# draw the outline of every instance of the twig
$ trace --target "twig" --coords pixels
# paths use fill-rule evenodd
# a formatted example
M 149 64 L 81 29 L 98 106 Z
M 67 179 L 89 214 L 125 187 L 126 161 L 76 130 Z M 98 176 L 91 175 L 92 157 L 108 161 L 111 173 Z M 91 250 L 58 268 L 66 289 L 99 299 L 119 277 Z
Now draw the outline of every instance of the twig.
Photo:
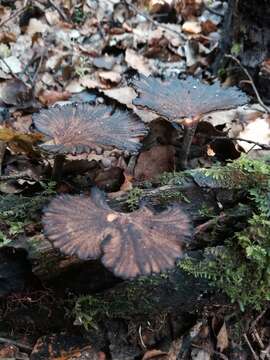
M 260 321 L 265 314 L 267 310 L 267 309 L 263 310 L 254 320 L 255 321 L 252 321 L 251 325 L 251 329 L 254 329 L 259 321 Z
M 0 176 L 0 181 L 13 180 L 15 180 L 25 178 L 32 180 L 33 180 L 33 179 L 26 170 L 24 173 L 23 170 L 20 174 L 8 175 L 6 175 Z
M 18 79 L 16 80 L 21 80 L 20 77 L 19 77 L 14 73 L 9 65 L 5 60 L 5 59 L 0 56 L 0 59 L 8 69 L 13 78 Z
M 243 335 L 246 342 L 250 349 L 255 360 L 260 360 L 256 353 L 255 352 L 249 340 L 248 339 L 247 335 L 245 334 Z
M 14 345 L 22 349 L 29 350 L 27 351 L 32 351 L 32 347 L 29 346 L 21 343 L 14 340 L 9 339 L 1 337 L 0 338 L 0 343 L 5 343 Z
M 2 167 L 5 154 L 7 145 L 6 142 L 2 141 L 0 141 L 0 177 L 2 174 Z
M 264 144 L 251 140 L 245 139 L 240 137 L 236 137 L 220 136 L 210 136 L 202 134 L 199 134 L 200 137 L 203 137 L 208 138 L 212 140 L 228 140 L 241 141 L 246 142 L 252 144 L 253 144 L 260 147 L 264 150 L 270 150 L 270 145 Z
M 35 81 L 36 83 L 37 76 L 40 70 L 44 59 L 44 55 L 45 51 L 42 51 L 41 56 L 40 54 L 40 59 L 36 70 L 33 77 L 31 83 L 32 81 L 32 86 L 35 86 Z
M 155 20 L 148 14 L 144 12 L 139 10 L 135 5 L 126 0 L 124 0 L 125 4 L 131 9 L 138 14 L 142 16 L 156 26 L 164 29 L 173 33 L 177 35 L 183 40 L 184 38 L 183 34 L 182 34 L 179 32 Z M 110 0 L 106 0 L 112 4 L 115 4 Z
M 199 225 L 195 228 L 195 233 L 193 234 L 198 235 L 200 233 L 204 232 L 210 228 L 211 228 L 215 225 L 216 225 L 218 221 L 222 221 L 222 220 L 226 219 L 226 214 L 222 213 L 221 214 L 214 218 L 209 220 L 204 223 Z
M 0 23 L 0 28 L 8 22 L 15 17 L 20 15 L 28 6 L 28 2 L 27 1 L 26 5 L 19 9 L 9 16 L 10 17 L 4 20 Z
M 54 0 L 48 0 L 49 4 L 56 10 L 63 19 L 64 21 L 69 22 L 69 19 L 66 15 L 53 1 Z
M 270 113 L 270 108 L 266 106 L 262 100 L 260 95 L 250 74 L 248 71 L 235 56 L 228 54 L 226 54 L 225 57 L 229 58 L 236 62 L 242 70 L 246 75 L 247 76 L 254 91 L 258 101 L 260 104 L 269 115 Z

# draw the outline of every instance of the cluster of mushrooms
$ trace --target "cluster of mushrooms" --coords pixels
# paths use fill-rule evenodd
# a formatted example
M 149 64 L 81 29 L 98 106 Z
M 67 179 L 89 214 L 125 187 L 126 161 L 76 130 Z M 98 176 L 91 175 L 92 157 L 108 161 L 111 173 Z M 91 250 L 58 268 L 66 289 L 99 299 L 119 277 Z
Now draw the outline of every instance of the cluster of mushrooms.
M 157 213 L 145 205 L 131 213 L 121 213 L 113 210 L 108 206 L 104 193 L 97 188 L 92 188 L 91 196 L 62 194 L 53 199 L 44 212 L 43 218 L 44 232 L 53 245 L 66 255 L 76 255 L 83 260 L 101 258 L 102 263 L 117 276 L 130 279 L 137 276 L 160 272 L 174 267 L 176 259 L 181 256 L 186 245 L 190 240 L 192 231 L 190 221 L 179 204 L 173 204 L 164 211 Z M 131 155 L 137 155 L 142 145 L 141 140 L 149 133 L 146 125 L 132 112 L 113 108 L 105 104 L 94 105 L 83 103 L 55 107 L 43 110 L 33 116 L 34 127 L 46 136 L 47 141 L 39 146 L 54 155 L 54 171 L 58 176 L 67 154 L 99 153 L 107 149 L 117 149 Z M 222 88 L 218 82 L 208 86 L 191 77 L 186 80 L 172 79 L 163 82 L 159 78 L 141 76 L 139 80 L 133 80 L 132 85 L 139 96 L 132 103 L 139 107 L 153 111 L 170 122 L 184 125 L 181 161 L 183 168 L 186 167 L 191 142 L 201 116 L 212 111 L 231 108 L 248 103 L 248 97 L 236 87 Z

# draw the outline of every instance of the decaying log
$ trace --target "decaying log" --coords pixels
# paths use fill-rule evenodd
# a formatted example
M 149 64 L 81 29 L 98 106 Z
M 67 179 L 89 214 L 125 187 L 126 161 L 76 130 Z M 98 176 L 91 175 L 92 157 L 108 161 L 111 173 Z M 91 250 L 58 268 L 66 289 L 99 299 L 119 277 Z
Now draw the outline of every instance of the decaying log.
M 176 201 L 181 203 L 186 212 L 190 215 L 195 228 L 195 234 L 191 249 L 196 251 L 210 245 L 207 232 L 211 227 L 216 226 L 215 222 L 211 222 L 209 215 L 217 217 L 219 227 L 216 233 L 217 239 L 211 238 L 211 246 L 215 245 L 215 241 L 219 242 L 232 234 L 234 224 L 243 224 L 250 215 L 251 209 L 247 206 L 244 211 L 237 204 L 243 200 L 247 200 L 247 189 L 253 184 L 262 180 L 261 174 L 251 176 L 247 173 L 233 168 L 221 173 L 216 168 L 212 174 L 204 170 L 199 170 L 171 175 L 163 181 L 166 185 L 155 184 L 156 188 L 138 190 L 140 195 L 136 202 L 140 200 L 160 211 L 168 204 Z M 52 247 L 42 234 L 40 236 L 30 237 L 25 234 L 17 236 L 15 240 L 7 245 L 11 247 L 20 248 L 27 250 L 29 263 L 32 267 L 33 275 L 45 286 L 60 292 L 70 289 L 73 293 L 84 294 L 92 294 L 112 287 L 122 279 L 116 278 L 97 261 L 89 261 L 83 262 L 74 257 L 65 257 Z M 151 283 L 151 276 L 147 286 L 147 296 L 156 291 L 157 296 L 163 299 L 161 305 L 168 309 L 171 305 L 164 300 L 185 304 L 189 308 L 190 304 L 189 297 L 195 300 L 202 297 L 208 287 L 207 283 L 195 280 L 178 269 L 170 277 L 170 281 L 161 277 Z M 45 204 L 49 201 L 48 197 L 29 198 L 18 195 L 12 195 L 13 201 L 7 196 L 0 198 L 1 211 L 5 214 L 13 214 L 22 211 L 32 213 L 31 216 L 39 220 L 41 211 Z M 132 194 L 125 194 L 114 196 L 110 196 L 109 205 L 115 209 L 124 211 L 130 207 Z M 7 275 L 0 278 L 3 284 L 8 283 L 13 280 Z M 119 289 L 129 289 L 129 282 L 124 282 Z M 168 300 L 169 288 L 172 292 L 172 298 Z M 140 309 L 136 304 L 138 297 L 133 306 L 135 310 Z M 11 285 L 5 288 L 15 290 Z M 17 290 L 22 291 L 22 283 Z M 25 279 L 25 288 L 27 289 L 27 279 Z M 33 207 L 33 200 L 37 208 Z M 157 307 L 154 302 L 151 306 Z

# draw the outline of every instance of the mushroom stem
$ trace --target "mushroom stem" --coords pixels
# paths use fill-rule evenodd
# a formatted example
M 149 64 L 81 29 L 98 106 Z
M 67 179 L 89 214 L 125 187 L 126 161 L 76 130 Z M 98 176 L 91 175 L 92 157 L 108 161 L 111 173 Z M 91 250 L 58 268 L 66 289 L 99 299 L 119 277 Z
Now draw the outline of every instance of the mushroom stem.
M 59 181 L 61 178 L 63 168 L 65 157 L 66 156 L 62 155 L 58 154 L 58 156 L 57 154 L 54 160 L 54 163 L 52 171 L 52 177 L 55 181 Z
M 188 159 L 190 153 L 190 149 L 197 127 L 198 124 L 200 120 L 200 116 L 196 116 L 194 117 L 186 120 L 184 124 L 184 134 L 183 141 L 181 149 L 180 164 L 180 168 L 183 170 L 187 169 L 187 165 Z

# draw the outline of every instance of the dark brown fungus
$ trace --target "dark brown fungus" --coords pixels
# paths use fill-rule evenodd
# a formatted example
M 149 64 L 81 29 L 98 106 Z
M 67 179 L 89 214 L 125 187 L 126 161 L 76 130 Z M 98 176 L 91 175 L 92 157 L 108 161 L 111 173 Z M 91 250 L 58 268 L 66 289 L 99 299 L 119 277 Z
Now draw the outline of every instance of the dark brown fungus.
M 249 99 L 248 96 L 236 87 L 222 88 L 218 82 L 211 85 L 205 84 L 192 77 L 188 77 L 186 80 L 172 79 L 166 81 L 162 81 L 158 78 L 141 76 L 139 80 L 133 80 L 132 85 L 138 94 L 137 98 L 133 100 L 133 104 L 141 108 L 146 108 L 155 112 L 170 121 L 181 123 L 186 119 L 190 119 L 184 123 L 186 134 L 183 141 L 183 167 L 185 167 L 189 150 L 194 133 L 201 116 L 212 111 L 230 109 L 248 103 Z
M 66 154 L 72 154 L 89 153 L 96 148 L 104 148 L 124 150 L 132 154 L 138 152 L 141 146 L 139 139 L 147 134 L 147 129 L 137 116 L 129 112 L 117 109 L 114 112 L 111 106 L 103 105 L 80 104 L 76 106 L 71 104 L 60 107 L 55 107 L 43 110 L 33 116 L 33 121 L 35 126 L 38 131 L 46 135 L 50 140 L 46 143 L 40 146 L 45 150 L 55 154 L 60 157 Z
M 179 205 L 173 205 L 161 213 L 157 214 L 145 206 L 132 213 L 120 213 L 113 210 L 108 206 L 102 192 L 96 188 L 92 190 L 91 197 L 80 196 L 62 195 L 52 200 L 44 214 L 43 218 L 44 232 L 53 245 L 67 255 L 76 255 L 81 259 L 92 259 L 100 257 L 104 265 L 113 271 L 115 275 L 124 278 L 132 278 L 137 276 L 160 272 L 174 267 L 175 261 L 180 256 L 191 233 L 190 221 Z

